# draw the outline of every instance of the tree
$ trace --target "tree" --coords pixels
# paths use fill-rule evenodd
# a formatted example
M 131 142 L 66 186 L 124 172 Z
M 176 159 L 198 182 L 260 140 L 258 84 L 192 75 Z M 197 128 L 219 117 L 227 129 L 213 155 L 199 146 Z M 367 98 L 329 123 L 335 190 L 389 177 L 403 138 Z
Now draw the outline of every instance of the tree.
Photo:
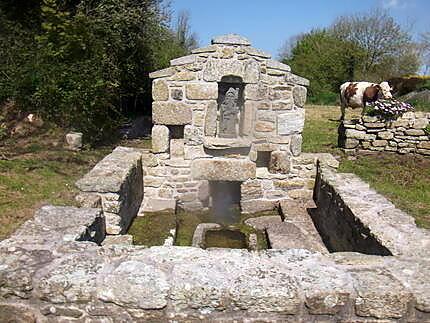
M 422 52 L 422 57 L 423 63 L 425 67 L 425 74 L 430 74 L 430 31 L 428 31 L 421 34 L 421 40 L 420 45 Z
M 356 74 L 361 78 L 379 81 L 387 77 L 402 76 L 400 75 L 416 72 L 419 66 L 419 53 L 414 49 L 416 45 L 412 42 L 410 33 L 402 28 L 386 11 L 377 9 L 372 11 L 351 16 L 343 16 L 337 19 L 331 27 L 332 34 L 339 39 L 350 41 L 355 44 L 363 50 L 364 55 L 360 69 Z
M 188 11 L 181 11 L 178 16 L 177 20 L 176 31 L 176 38 L 180 46 L 181 46 L 188 52 L 198 47 L 198 43 L 196 34 L 190 31 L 190 15 Z
M 27 11 L 37 13 L 38 26 L 23 24 L 17 10 L 6 15 L 0 5 L 0 41 L 3 45 L 0 49 L 0 101 L 12 99 L 22 111 L 31 111 L 66 128 L 74 128 L 85 133 L 87 138 L 93 142 L 112 137 L 112 132 L 120 123 L 124 116 L 150 111 L 151 87 L 150 72 L 168 66 L 170 60 L 185 53 L 185 48 L 176 40 L 175 33 L 168 27 L 170 23 L 159 0 L 40 0 L 40 7 L 29 6 Z
M 330 31 L 317 29 L 310 32 L 299 37 L 289 56 L 283 58 L 283 62 L 289 64 L 294 72 L 309 79 L 310 83 L 309 93 L 311 102 L 317 100 L 322 97 L 330 96 L 331 101 L 337 97 L 337 92 L 340 85 L 346 80 L 350 80 L 354 78 L 355 66 L 360 63 L 362 52 L 352 42 L 345 41 L 333 36 Z

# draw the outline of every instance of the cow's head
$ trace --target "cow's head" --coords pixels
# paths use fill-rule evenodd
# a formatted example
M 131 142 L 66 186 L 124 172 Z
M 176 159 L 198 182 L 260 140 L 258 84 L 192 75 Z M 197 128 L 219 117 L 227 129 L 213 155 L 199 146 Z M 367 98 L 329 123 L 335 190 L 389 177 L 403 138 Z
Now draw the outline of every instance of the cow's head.
M 380 93 L 382 94 L 383 98 L 387 99 L 391 99 L 392 97 L 391 91 L 392 89 L 389 84 L 388 82 L 384 81 L 379 84 Z

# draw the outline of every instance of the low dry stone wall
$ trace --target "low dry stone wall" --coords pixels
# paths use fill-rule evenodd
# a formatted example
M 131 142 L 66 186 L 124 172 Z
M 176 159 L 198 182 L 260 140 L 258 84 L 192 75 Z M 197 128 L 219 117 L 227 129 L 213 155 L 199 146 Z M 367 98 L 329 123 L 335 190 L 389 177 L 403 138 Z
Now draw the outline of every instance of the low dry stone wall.
M 421 249 L 423 254 L 384 257 L 350 253 L 322 254 L 301 249 L 258 251 L 219 249 L 206 250 L 190 247 L 144 247 L 120 245 L 98 246 L 103 237 L 104 218 L 100 209 L 47 206 L 38 211 L 34 219 L 26 222 L 15 234 L 0 243 L 0 322 L 131 322 L 200 321 L 223 322 L 270 321 L 295 322 L 424 322 L 430 320 L 430 284 L 428 278 L 430 273 L 429 248 Z
M 364 116 L 358 120 L 349 120 L 342 123 L 339 129 L 339 145 L 350 152 L 359 150 L 384 151 L 396 152 L 401 154 L 414 153 L 430 156 L 430 135 L 425 129 L 429 126 L 430 113 L 418 112 L 407 112 L 396 120 L 386 121 L 374 116 Z

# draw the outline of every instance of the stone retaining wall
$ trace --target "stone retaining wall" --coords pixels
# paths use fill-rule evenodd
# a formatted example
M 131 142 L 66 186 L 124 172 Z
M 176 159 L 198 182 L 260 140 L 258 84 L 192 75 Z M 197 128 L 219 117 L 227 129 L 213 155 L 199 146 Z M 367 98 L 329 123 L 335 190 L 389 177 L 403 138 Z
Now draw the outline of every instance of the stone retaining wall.
M 396 152 L 401 154 L 414 153 L 430 156 L 430 135 L 424 129 L 429 126 L 430 113 L 418 112 L 406 112 L 398 120 L 386 121 L 374 116 L 364 116 L 358 120 L 352 120 L 344 121 L 339 128 L 339 146 L 344 148 L 350 152 L 359 150 L 384 151 Z
M 106 232 L 109 234 L 122 234 L 126 232 L 132 220 L 137 214 L 142 201 L 143 195 L 142 152 L 133 148 L 121 147 L 116 147 L 113 152 L 104 158 L 89 172 L 81 179 L 75 183 L 81 192 L 76 198 L 79 203 L 83 206 L 92 207 L 101 207 L 106 218 Z
M 317 209 L 313 216 L 314 222 L 326 244 L 334 251 L 355 251 L 383 255 L 426 256 L 430 249 L 430 235 L 428 230 L 417 228 L 413 218 L 395 207 L 390 201 L 372 189 L 356 175 L 337 173 L 321 165 L 318 169 L 313 196 Z

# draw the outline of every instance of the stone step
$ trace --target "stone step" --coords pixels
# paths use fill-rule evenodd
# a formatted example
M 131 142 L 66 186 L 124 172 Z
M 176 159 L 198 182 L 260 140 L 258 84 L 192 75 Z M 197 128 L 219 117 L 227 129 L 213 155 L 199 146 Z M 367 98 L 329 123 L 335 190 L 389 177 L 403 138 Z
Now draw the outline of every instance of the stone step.
M 173 199 L 163 198 L 158 198 L 144 197 L 141 207 L 139 211 L 138 216 L 142 216 L 146 213 L 157 212 L 167 212 L 173 214 L 175 213 L 176 205 L 176 200 L 172 198 Z
M 322 244 L 306 231 L 303 230 L 295 224 L 288 222 L 283 222 L 275 225 L 270 225 L 266 230 L 267 235 L 270 245 L 272 249 L 305 249 L 316 252 L 327 253 L 327 249 Z
M 285 222 L 290 223 L 294 225 L 299 228 L 302 233 L 306 238 L 311 245 L 313 250 L 318 251 L 324 253 L 328 252 L 313 222 L 309 212 L 316 208 L 315 203 L 311 200 L 285 200 L 280 202 L 280 210 Z

